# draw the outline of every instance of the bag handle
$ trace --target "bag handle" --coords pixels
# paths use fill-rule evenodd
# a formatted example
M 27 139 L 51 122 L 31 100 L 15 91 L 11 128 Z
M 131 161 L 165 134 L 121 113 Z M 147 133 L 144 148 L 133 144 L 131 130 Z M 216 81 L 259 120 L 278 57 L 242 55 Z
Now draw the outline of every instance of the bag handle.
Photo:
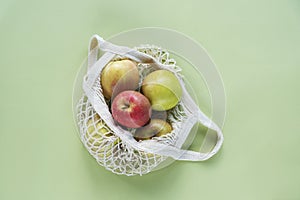
M 208 159 L 215 155 L 220 149 L 224 140 L 224 138 L 221 129 L 210 119 L 202 112 L 194 102 L 191 97 L 186 90 L 185 87 L 182 87 L 183 91 L 183 100 L 184 104 L 190 113 L 195 113 L 186 120 L 185 127 L 182 127 L 180 133 L 179 133 L 182 137 L 178 139 L 176 146 L 182 146 L 189 133 L 195 124 L 199 122 L 208 128 L 216 132 L 217 134 L 217 141 L 215 145 L 211 151 L 207 153 L 203 153 L 189 150 L 184 150 L 176 147 L 158 143 L 154 141 L 150 140 L 146 140 L 147 148 L 155 150 L 151 153 L 156 153 L 160 155 L 168 156 L 174 158 L 175 160 L 196 161 L 203 161 Z
M 132 137 L 128 137 L 128 134 L 118 134 L 118 129 L 120 132 L 120 128 L 117 128 L 116 134 L 127 141 L 134 147 L 140 150 L 151 153 L 159 154 L 159 155 L 171 157 L 176 160 L 201 161 L 207 160 L 217 153 L 221 147 L 224 139 L 221 129 L 200 110 L 184 87 L 182 87 L 183 91 L 183 96 L 182 100 L 188 112 L 193 114 L 186 120 L 185 127 L 181 127 L 181 132 L 178 134 L 185 135 L 177 142 L 176 146 L 165 145 L 152 140 L 146 140 L 141 143 L 135 141 Z M 102 69 L 115 55 L 121 55 L 138 62 L 151 62 L 156 64 L 160 67 L 172 71 L 168 66 L 160 63 L 151 56 L 127 47 L 115 45 L 106 41 L 98 35 L 93 35 L 90 41 L 89 47 L 88 66 L 88 78 L 83 86 L 86 93 L 93 94 L 92 90 L 90 90 L 88 86 L 93 84 L 96 80 Z M 191 129 L 198 122 L 210 129 L 216 131 L 217 135 L 217 142 L 213 149 L 209 153 L 204 153 L 188 150 L 184 150 L 177 147 L 178 146 L 182 146 Z M 106 115 L 105 119 L 103 119 L 108 125 L 112 125 L 112 117 Z M 98 53 L 99 49 L 106 53 L 98 59 Z M 183 80 L 173 71 L 183 86 L 184 86 Z M 96 111 L 102 113 L 101 109 L 97 106 Z

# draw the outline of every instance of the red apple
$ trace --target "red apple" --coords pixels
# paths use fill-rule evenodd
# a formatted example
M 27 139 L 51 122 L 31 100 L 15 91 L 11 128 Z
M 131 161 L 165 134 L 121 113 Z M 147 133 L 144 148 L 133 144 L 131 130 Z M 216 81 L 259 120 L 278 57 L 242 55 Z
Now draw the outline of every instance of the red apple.
M 151 105 L 149 101 L 145 96 L 138 92 L 134 91 L 126 91 L 119 93 L 114 99 L 111 106 L 112 114 L 113 118 L 120 124 L 126 127 L 131 128 L 138 128 L 144 126 L 149 120 L 151 116 Z

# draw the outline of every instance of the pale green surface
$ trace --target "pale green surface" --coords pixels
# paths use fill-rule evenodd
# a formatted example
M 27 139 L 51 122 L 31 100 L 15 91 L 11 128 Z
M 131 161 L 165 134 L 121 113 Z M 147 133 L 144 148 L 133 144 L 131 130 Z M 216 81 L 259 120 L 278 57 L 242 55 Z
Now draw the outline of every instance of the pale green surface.
M 274 199 L 291 200 L 300 199 L 300 158 L 299 154 L 300 132 L 299 126 L 300 96 L 299 92 L 300 62 L 300 4 L 299 0 L 275 1 L 244 1 L 185 1 L 178 3 L 171 1 L 128 2 L 96 1 L 89 0 L 80 2 L 74 1 L 2 1 L 0 5 L 0 87 L 1 94 L 0 111 L 0 200 L 25 199 L 31 200 L 66 199 L 194 199 L 260 199 L 265 200 Z M 72 116 L 71 101 L 72 86 L 77 71 L 86 54 L 88 38 L 95 33 L 106 37 L 124 30 L 144 26 L 158 26 L 171 28 L 187 34 L 203 44 L 218 66 L 223 78 L 227 95 L 227 116 L 224 128 L 225 143 L 221 152 L 213 159 L 204 163 L 178 162 L 164 169 L 143 177 L 127 177 L 114 175 L 100 167 L 84 149 L 77 136 Z

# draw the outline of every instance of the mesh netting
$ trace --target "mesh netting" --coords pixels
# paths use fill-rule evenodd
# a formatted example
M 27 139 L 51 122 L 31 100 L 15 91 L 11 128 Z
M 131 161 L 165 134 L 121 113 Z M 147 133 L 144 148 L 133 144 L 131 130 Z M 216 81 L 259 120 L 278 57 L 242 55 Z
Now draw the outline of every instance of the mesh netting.
M 89 152 L 97 161 L 101 165 L 107 169 L 117 174 L 122 174 L 130 176 L 139 174 L 140 175 L 148 173 L 158 166 L 160 164 L 167 159 L 167 157 L 145 151 L 139 150 L 133 147 L 128 142 L 123 140 L 119 137 L 113 131 L 96 112 L 91 102 L 84 93 L 77 105 L 77 119 L 79 127 L 81 141 Z M 154 137 L 150 139 L 160 143 L 161 143 L 175 146 L 182 125 L 187 119 L 186 110 L 180 101 L 177 106 L 167 112 L 167 120 L 171 125 L 173 129 L 170 133 L 159 137 Z M 170 57 L 169 53 L 162 49 L 154 46 L 144 46 L 136 48 L 137 50 L 152 56 L 154 58 L 159 62 L 168 66 L 179 75 L 181 70 L 176 64 L 175 60 Z M 138 63 L 138 68 L 140 75 L 140 81 L 148 74 L 155 70 L 151 64 L 147 63 Z M 100 77 L 99 75 L 93 86 L 96 96 L 103 101 L 105 100 L 108 106 L 109 102 L 103 98 L 100 81 Z M 114 59 L 121 59 L 117 55 Z M 142 143 L 146 141 L 140 140 L 139 143 Z

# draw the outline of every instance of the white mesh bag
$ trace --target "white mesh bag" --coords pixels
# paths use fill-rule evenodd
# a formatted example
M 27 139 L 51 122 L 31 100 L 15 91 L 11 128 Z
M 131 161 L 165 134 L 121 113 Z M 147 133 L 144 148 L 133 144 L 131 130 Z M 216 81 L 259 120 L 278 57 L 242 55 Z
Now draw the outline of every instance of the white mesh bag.
M 83 80 L 82 87 L 84 91 L 76 106 L 76 120 L 78 124 L 80 138 L 85 147 L 98 163 L 114 173 L 121 174 L 129 176 L 146 174 L 152 171 L 169 158 L 177 160 L 196 161 L 203 161 L 208 159 L 218 152 L 223 142 L 223 136 L 220 128 L 205 115 L 197 106 L 187 91 L 184 84 L 184 78 L 180 73 L 180 69 L 176 64 L 175 60 L 170 58 L 168 52 L 157 47 L 148 45 L 134 48 L 134 49 L 122 46 L 115 45 L 104 40 L 96 34 L 90 40 L 88 60 L 88 68 Z M 125 58 L 130 59 L 138 63 L 138 68 L 141 79 L 154 70 L 161 69 L 169 70 L 175 74 L 181 85 L 183 94 L 181 99 L 177 106 L 167 112 L 167 120 L 170 122 L 173 129 L 170 133 L 159 137 L 154 137 L 149 140 L 143 140 L 137 141 L 133 136 L 130 129 L 125 130 L 115 122 L 109 110 L 109 107 L 102 93 L 100 81 L 102 70 L 111 60 Z M 186 140 L 193 126 L 198 122 L 217 133 L 217 140 L 216 144 L 210 152 L 204 153 L 182 149 L 182 147 Z M 98 59 L 99 49 L 104 54 Z

